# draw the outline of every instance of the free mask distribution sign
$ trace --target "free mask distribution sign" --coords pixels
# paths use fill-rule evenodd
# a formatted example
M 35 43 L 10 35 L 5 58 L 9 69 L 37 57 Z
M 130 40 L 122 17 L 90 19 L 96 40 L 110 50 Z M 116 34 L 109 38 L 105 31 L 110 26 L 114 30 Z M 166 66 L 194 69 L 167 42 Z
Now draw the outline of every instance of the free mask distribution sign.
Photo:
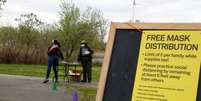
M 133 92 L 132 101 L 196 101 L 197 92 L 198 86 L 199 76 L 201 61 L 201 31 L 194 31 L 174 30 L 176 31 L 168 30 L 148 30 L 143 32 L 138 62 L 137 70 L 135 79 Z

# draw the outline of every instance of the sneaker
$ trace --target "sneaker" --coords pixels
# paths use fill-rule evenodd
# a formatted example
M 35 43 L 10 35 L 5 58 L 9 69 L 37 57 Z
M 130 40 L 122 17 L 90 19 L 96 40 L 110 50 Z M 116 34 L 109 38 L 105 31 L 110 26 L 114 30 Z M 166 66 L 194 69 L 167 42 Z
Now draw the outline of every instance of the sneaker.
M 49 80 L 47 79 L 42 82 L 45 83 L 49 82 Z

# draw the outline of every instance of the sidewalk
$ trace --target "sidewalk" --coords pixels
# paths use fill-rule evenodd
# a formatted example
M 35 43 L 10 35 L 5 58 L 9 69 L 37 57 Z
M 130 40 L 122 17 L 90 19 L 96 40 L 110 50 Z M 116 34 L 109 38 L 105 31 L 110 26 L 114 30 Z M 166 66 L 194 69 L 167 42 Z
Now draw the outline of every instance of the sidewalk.
M 67 94 L 65 88 L 59 88 L 58 91 L 55 92 L 51 91 L 50 83 L 48 84 L 44 84 L 42 83 L 43 79 L 41 78 L 32 77 L 18 76 L 12 76 L 8 75 L 0 74 L 0 101 L 71 101 L 71 94 Z

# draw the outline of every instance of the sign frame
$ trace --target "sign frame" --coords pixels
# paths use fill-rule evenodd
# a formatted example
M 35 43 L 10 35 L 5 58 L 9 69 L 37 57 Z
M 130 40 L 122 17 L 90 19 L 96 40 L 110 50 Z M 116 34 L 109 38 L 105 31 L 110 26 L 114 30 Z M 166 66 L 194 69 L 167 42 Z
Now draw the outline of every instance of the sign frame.
M 119 29 L 127 29 L 143 31 L 144 30 L 185 30 L 194 31 L 198 30 L 201 31 L 201 23 L 131 23 L 127 22 L 125 23 L 111 23 L 109 34 L 109 38 L 107 44 L 106 43 L 106 48 L 104 56 L 104 58 L 101 70 L 100 78 L 97 91 L 96 100 L 97 101 L 103 101 L 103 99 L 105 88 L 106 83 L 108 74 L 108 72 L 110 64 L 111 56 L 115 39 L 116 35 L 116 30 Z

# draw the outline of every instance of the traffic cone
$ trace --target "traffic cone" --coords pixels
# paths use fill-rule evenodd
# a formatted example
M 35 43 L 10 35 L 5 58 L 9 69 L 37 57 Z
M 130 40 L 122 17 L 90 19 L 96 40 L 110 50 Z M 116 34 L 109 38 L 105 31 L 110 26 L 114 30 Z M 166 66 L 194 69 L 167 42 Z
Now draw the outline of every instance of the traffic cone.
M 71 101 L 78 101 L 78 96 L 76 91 L 74 91 L 73 94 L 73 100 Z
M 57 84 L 56 82 L 52 82 L 52 91 L 57 91 L 57 87 L 58 89 Z

